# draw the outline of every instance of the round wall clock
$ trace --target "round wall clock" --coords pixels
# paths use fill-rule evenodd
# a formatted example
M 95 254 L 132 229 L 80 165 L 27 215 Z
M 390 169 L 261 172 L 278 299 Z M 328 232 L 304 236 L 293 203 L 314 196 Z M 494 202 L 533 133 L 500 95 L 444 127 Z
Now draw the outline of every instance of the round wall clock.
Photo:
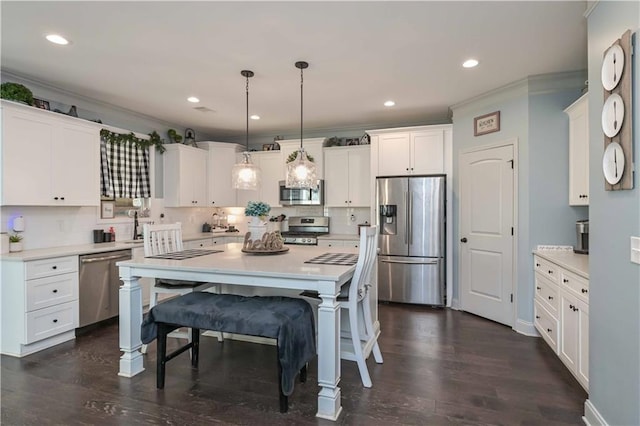
M 602 164 L 604 176 L 608 184 L 614 185 L 621 180 L 624 169 L 625 162 L 624 153 L 621 146 L 616 142 L 612 142 L 606 147 L 603 157 L 603 162 Z
M 621 79 L 625 61 L 624 52 L 621 46 L 617 44 L 615 44 L 609 48 L 605 54 L 602 65 L 601 76 L 603 86 L 605 90 L 610 91 L 614 89 L 617 86 Z

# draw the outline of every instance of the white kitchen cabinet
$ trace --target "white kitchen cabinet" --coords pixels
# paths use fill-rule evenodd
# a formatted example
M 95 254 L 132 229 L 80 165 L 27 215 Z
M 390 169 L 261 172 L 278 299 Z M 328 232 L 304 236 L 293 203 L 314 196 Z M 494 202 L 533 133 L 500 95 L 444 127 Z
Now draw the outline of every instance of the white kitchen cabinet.
M 318 179 L 323 179 L 327 176 L 324 172 L 324 162 L 323 147 L 327 138 L 308 138 L 303 140 L 303 147 L 308 156 L 311 156 L 316 166 Z M 278 141 L 283 158 L 283 176 L 286 176 L 286 162 L 290 154 L 298 150 L 300 146 L 300 139 L 295 140 L 284 140 Z
M 198 248 L 211 247 L 212 243 L 213 237 L 208 237 L 210 238 L 203 238 L 194 240 L 184 241 L 183 243 L 184 249 L 193 249 Z
M 2 205 L 66 206 L 99 206 L 100 146 L 99 127 L 90 122 L 30 107 L 2 101 L 2 132 L 1 153 L 2 157 L 1 188 L 2 192 L 1 201 Z
M 79 326 L 78 283 L 78 256 L 66 256 L 54 258 L 28 261 L 2 261 L 2 320 L 2 354 L 22 357 L 49 347 L 75 338 L 75 328 Z
M 207 178 L 206 182 L 208 187 L 207 205 L 214 207 L 228 207 L 237 205 L 237 196 L 236 191 L 232 186 L 232 180 L 231 175 L 233 166 L 236 162 L 238 153 L 242 152 L 245 149 L 240 145 L 231 143 L 215 142 L 210 142 L 198 142 L 197 146 L 208 151 L 207 172 Z
M 346 247 L 359 248 L 359 240 L 347 239 L 318 239 L 318 246 L 323 247 Z
M 534 259 L 535 281 L 534 313 L 535 317 L 534 324 L 537 330 L 583 387 L 588 391 L 589 383 L 589 354 L 588 321 L 589 316 L 588 279 L 568 270 L 560 265 L 536 255 Z
M 207 170 L 208 152 L 202 149 L 179 144 L 168 144 L 163 155 L 164 167 L 164 203 L 166 207 L 207 207 Z
M 251 153 L 251 161 L 261 169 L 261 183 L 257 190 L 237 190 L 237 205 L 243 207 L 247 205 L 248 201 L 261 201 L 266 203 L 273 207 L 279 206 L 279 181 L 284 180 L 284 161 L 281 151 L 257 151 Z M 236 161 L 242 161 L 242 154 L 238 154 Z
M 355 146 L 353 147 L 345 147 L 325 148 L 324 154 L 326 171 L 325 176 L 325 207 L 369 207 L 371 203 L 370 196 L 370 146 Z
M 569 117 L 569 204 L 573 206 L 585 206 L 589 205 L 589 140 L 588 99 L 588 92 L 583 95 L 565 110 Z
M 377 154 L 376 176 L 420 175 L 437 174 L 446 174 L 445 151 L 446 132 L 451 133 L 451 125 L 440 125 L 438 126 L 426 126 L 406 128 L 375 130 L 367 131 L 372 138 L 372 143 Z

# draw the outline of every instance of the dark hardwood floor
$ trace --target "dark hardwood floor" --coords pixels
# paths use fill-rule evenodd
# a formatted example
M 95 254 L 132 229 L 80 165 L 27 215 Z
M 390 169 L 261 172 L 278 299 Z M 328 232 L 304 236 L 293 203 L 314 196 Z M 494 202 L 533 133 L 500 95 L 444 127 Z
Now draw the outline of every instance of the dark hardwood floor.
M 145 372 L 131 379 L 119 377 L 118 325 L 114 324 L 94 329 L 75 340 L 21 359 L 2 356 L 1 377 L 1 421 L 3 425 L 77 425 L 100 424 L 118 425 L 157 424 L 186 425 L 222 424 L 281 425 L 389 425 L 393 424 L 432 425 L 452 424 L 551 425 L 582 424 L 583 405 L 587 395 L 542 339 L 522 336 L 501 325 L 461 312 L 406 305 L 382 304 L 379 313 L 382 330 L 380 342 L 385 364 L 376 365 L 372 356 L 368 363 L 374 386 L 370 390 L 362 387 L 355 362 L 342 361 L 342 395 L 343 413 L 336 423 L 315 418 L 317 398 L 317 367 L 311 364 L 307 384 L 297 383 L 287 415 L 278 412 L 275 347 L 228 340 L 221 344 L 214 338 L 202 338 L 200 370 L 191 370 L 187 352 L 168 364 L 165 390 L 155 389 L 155 343 L 149 347 Z

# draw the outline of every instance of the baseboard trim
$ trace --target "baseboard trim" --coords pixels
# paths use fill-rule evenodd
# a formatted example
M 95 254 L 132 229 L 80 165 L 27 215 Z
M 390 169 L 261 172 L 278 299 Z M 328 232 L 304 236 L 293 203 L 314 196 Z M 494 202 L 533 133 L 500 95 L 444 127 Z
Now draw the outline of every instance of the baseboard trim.
M 584 409 L 585 414 L 582 418 L 586 426 L 608 426 L 608 423 L 606 421 L 598 411 L 591 401 L 588 398 L 585 402 L 585 411 Z
M 461 308 L 460 304 L 459 299 L 455 298 L 453 298 L 451 302 L 451 304 L 450 308 L 456 310 L 461 310 Z
M 521 319 L 517 319 L 516 324 L 514 330 L 520 334 L 532 337 L 539 337 L 539 334 L 535 328 L 535 325 L 531 322 L 525 321 Z

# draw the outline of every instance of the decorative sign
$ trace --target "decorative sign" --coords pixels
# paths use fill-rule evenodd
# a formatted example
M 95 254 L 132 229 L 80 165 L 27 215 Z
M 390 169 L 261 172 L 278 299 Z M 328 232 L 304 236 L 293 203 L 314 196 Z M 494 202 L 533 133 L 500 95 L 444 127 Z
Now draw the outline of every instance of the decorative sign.
M 624 34 L 604 51 L 601 72 L 601 81 L 604 92 L 604 101 L 601 118 L 602 130 L 604 135 L 603 172 L 605 179 L 605 190 L 616 190 L 633 189 L 632 101 L 631 38 L 631 31 L 627 30 Z
M 101 201 L 101 218 L 104 219 L 111 219 L 115 217 L 115 201 Z
M 500 131 L 500 111 L 496 111 L 491 113 L 474 118 L 474 136 L 478 136 L 486 134 Z

